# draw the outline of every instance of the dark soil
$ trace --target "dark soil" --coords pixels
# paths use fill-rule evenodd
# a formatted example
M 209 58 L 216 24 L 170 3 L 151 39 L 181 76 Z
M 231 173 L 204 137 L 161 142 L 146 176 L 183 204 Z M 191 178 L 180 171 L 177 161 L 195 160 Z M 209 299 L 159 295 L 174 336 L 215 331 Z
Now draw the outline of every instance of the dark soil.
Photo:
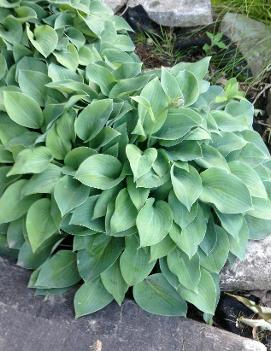
M 144 68 L 147 69 L 155 68 L 163 66 L 166 67 L 170 66 L 169 62 L 168 61 L 165 57 L 159 56 L 155 53 L 153 52 L 153 48 L 143 43 L 138 43 L 136 47 L 136 52 L 144 64 Z

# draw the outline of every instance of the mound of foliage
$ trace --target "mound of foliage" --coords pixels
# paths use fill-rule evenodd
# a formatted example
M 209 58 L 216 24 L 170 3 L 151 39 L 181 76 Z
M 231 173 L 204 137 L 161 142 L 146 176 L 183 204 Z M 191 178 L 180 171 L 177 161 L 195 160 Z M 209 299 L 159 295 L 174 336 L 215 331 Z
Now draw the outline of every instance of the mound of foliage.
M 208 73 L 209 57 L 193 64 L 180 62 L 175 67 L 141 73 L 141 63 L 134 52 L 134 46 L 127 32 L 132 29 L 98 0 L 51 0 L 45 1 L 1 0 L 0 5 L 0 192 L 1 246 L 17 252 L 19 266 L 34 270 L 28 285 L 40 294 L 58 294 L 80 283 L 74 299 L 76 317 L 94 312 L 108 305 L 113 299 L 121 304 L 129 287 L 133 287 L 134 300 L 144 309 L 155 314 L 182 316 L 186 314 L 188 301 L 204 312 L 207 321 L 213 316 L 219 297 L 219 273 L 227 260 L 236 257 L 243 259 L 248 239 L 261 239 L 271 231 L 271 165 L 269 153 L 259 135 L 252 130 L 253 106 L 240 94 L 236 81 L 230 80 L 226 87 L 212 86 L 204 79 Z

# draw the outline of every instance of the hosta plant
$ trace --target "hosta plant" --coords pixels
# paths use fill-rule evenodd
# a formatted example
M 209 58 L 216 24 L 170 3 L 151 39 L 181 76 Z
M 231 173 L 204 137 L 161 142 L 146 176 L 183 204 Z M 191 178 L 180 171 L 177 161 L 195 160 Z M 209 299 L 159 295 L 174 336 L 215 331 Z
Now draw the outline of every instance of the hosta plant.
M 227 260 L 236 257 L 243 259 L 248 239 L 261 239 L 271 231 L 271 165 L 269 153 L 259 135 L 252 130 L 253 107 L 238 90 L 236 81 L 231 80 L 225 88 L 211 85 L 207 82 L 209 58 L 193 63 L 180 63 L 173 67 L 142 73 L 140 61 L 134 52 L 134 46 L 128 34 L 131 29 L 123 19 L 115 15 L 98 0 L 52 0 L 48 1 L 0 0 L 0 192 L 1 251 L 10 249 L 18 255 L 18 265 L 33 270 L 29 283 L 29 288 L 35 288 L 38 294 L 55 294 L 64 292 L 75 284 L 78 288 L 73 301 L 77 317 L 97 311 L 115 300 L 121 305 L 128 289 L 132 288 L 135 301 L 144 309 L 152 313 L 174 316 L 185 316 L 188 301 L 204 312 L 205 319 L 209 320 L 214 313 L 219 297 L 219 273 Z

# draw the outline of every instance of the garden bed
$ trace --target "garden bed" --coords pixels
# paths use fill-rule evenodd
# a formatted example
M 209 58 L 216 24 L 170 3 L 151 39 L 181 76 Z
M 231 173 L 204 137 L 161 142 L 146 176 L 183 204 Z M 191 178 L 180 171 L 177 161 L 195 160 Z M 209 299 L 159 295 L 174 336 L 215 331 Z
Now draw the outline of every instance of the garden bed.
M 125 70 L 118 69 L 120 63 L 115 51 L 119 44 L 117 40 L 111 44 L 104 37 L 106 50 L 108 45 L 116 45 L 110 53 L 114 62 L 108 65 L 109 59 L 101 64 L 101 57 L 96 48 L 91 54 L 83 52 L 80 63 L 75 60 L 73 54 L 77 52 L 76 45 L 82 48 L 82 37 L 79 38 L 78 33 L 69 33 L 71 42 L 77 43 L 68 45 L 72 59 L 71 63 L 61 51 L 63 46 L 58 47 L 59 52 L 53 53 L 54 57 L 50 63 L 51 69 L 56 63 L 65 67 L 60 75 L 69 72 L 70 82 L 57 82 L 59 72 L 53 68 L 50 74 L 56 81 L 50 83 L 46 74 L 38 72 L 37 77 L 43 76 L 49 88 L 56 89 L 59 95 L 51 96 L 48 101 L 64 106 L 65 99 L 71 91 L 85 95 L 75 96 L 75 100 L 70 103 L 76 107 L 68 117 L 50 106 L 46 113 L 53 111 L 54 115 L 51 120 L 43 121 L 43 109 L 47 102 L 42 94 L 31 87 L 30 68 L 22 73 L 19 78 L 20 89 L 25 89 L 22 94 L 19 90 L 5 92 L 3 105 L 8 116 L 18 124 L 28 128 L 27 132 L 33 136 L 36 144 L 45 144 L 46 139 L 46 146 L 39 146 L 44 150 L 48 147 L 47 153 L 42 161 L 42 166 L 34 164 L 30 167 L 27 163 L 32 161 L 32 157 L 26 156 L 26 162 L 17 162 L 16 158 L 21 149 L 13 151 L 16 157 L 10 156 L 8 163 L 14 163 L 11 174 L 24 177 L 16 183 L 23 187 L 28 182 L 32 173 L 42 173 L 52 160 L 55 169 L 63 166 L 65 176 L 57 181 L 58 187 L 54 187 L 54 196 L 51 200 L 52 189 L 44 191 L 38 189 L 37 193 L 46 195 L 33 195 L 29 186 L 28 188 L 35 202 L 28 211 L 26 229 L 20 221 L 22 215 L 25 215 L 24 205 L 19 206 L 20 213 L 15 217 L 8 207 L 7 202 L 2 199 L 2 206 L 6 209 L 9 216 L 8 221 L 2 213 L 3 232 L 6 228 L 5 225 L 7 221 L 13 223 L 9 232 L 12 237 L 6 238 L 6 233 L 1 233 L 2 246 L 6 246 L 6 240 L 11 248 L 20 250 L 18 264 L 24 267 L 37 270 L 31 276 L 29 286 L 37 289 L 37 293 L 42 295 L 57 294 L 48 298 L 40 297 L 35 297 L 31 291 L 25 289 L 28 276 L 26 272 L 6 260 L 0 260 L 0 280 L 2 284 L 0 288 L 1 295 L 0 306 L 0 328 L 3 332 L 0 338 L 0 345 L 7 351 L 28 350 L 30 345 L 34 345 L 41 350 L 64 350 L 74 349 L 79 341 L 81 349 L 90 349 L 95 351 L 120 350 L 129 348 L 129 350 L 174 350 L 181 349 L 209 351 L 214 350 L 219 351 L 222 343 L 223 348 L 243 350 L 265 350 L 264 346 L 259 343 L 234 336 L 221 329 L 225 329 L 245 337 L 252 337 L 251 328 L 238 328 L 235 321 L 240 317 L 254 317 L 249 309 L 229 295 L 223 294 L 213 319 L 216 329 L 197 322 L 203 320 L 211 322 L 216 303 L 218 288 L 217 278 L 219 271 L 223 266 L 230 251 L 230 246 L 227 232 L 222 228 L 222 221 L 220 215 L 224 215 L 224 204 L 216 195 L 210 200 L 207 193 L 199 200 L 209 204 L 215 204 L 216 208 L 208 207 L 213 220 L 209 220 L 215 231 L 219 230 L 228 249 L 224 261 L 214 265 L 208 261 L 208 256 L 216 246 L 216 242 L 207 242 L 200 248 L 201 240 L 195 250 L 191 255 L 191 248 L 179 243 L 176 234 L 168 235 L 173 223 L 173 217 L 170 207 L 167 202 L 170 198 L 169 193 L 171 188 L 171 201 L 173 206 L 175 199 L 174 190 L 178 196 L 178 200 L 184 204 L 188 217 L 193 204 L 200 198 L 202 182 L 198 173 L 208 173 L 209 165 L 195 162 L 191 168 L 189 162 L 195 159 L 186 158 L 186 168 L 178 158 L 174 159 L 174 150 L 167 162 L 162 161 L 162 166 L 155 164 L 158 152 L 161 152 L 160 156 L 163 161 L 164 156 L 160 150 L 161 146 L 169 150 L 169 156 L 177 142 L 183 142 L 176 136 L 168 138 L 167 128 L 159 135 L 161 126 L 155 131 L 157 140 L 151 140 L 151 130 L 149 139 L 145 138 L 143 125 L 146 115 L 150 114 L 150 120 L 145 128 L 155 122 L 155 115 L 151 114 L 152 108 L 151 103 L 159 105 L 160 101 L 148 101 L 148 94 L 141 96 L 132 95 L 131 101 L 127 99 L 134 91 L 126 93 L 121 86 L 112 93 L 113 87 L 119 78 L 126 78 L 123 86 L 127 87 L 129 79 L 133 79 L 140 71 L 140 64 L 135 56 L 125 56 Z M 182 94 L 181 89 L 189 89 L 190 83 L 201 87 L 203 94 L 208 90 L 206 83 L 203 79 L 207 71 L 207 67 L 203 68 L 204 74 L 199 73 L 199 83 L 195 74 L 187 70 L 181 78 L 180 85 L 184 79 L 187 83 L 177 89 L 181 95 L 171 96 L 170 84 L 165 84 L 162 90 L 160 80 L 154 77 L 161 75 L 154 70 L 161 67 L 171 67 L 181 61 L 194 62 L 212 55 L 209 78 L 212 84 L 217 84 L 224 87 L 231 82 L 237 95 L 232 95 L 242 102 L 242 98 L 245 94 L 259 111 L 254 118 L 254 128 L 260 132 L 266 144 L 270 148 L 269 142 L 271 129 L 270 100 L 268 100 L 268 92 L 270 88 L 270 75 L 267 69 L 255 78 L 249 66 L 236 43 L 232 43 L 228 38 L 220 33 L 220 20 L 211 25 L 194 29 L 189 28 L 176 30 L 161 27 L 156 25 L 141 12 L 142 8 L 130 10 L 124 11 L 124 16 L 136 31 L 131 36 L 136 45 L 136 52 L 143 63 L 144 70 L 150 70 L 150 76 L 145 76 L 146 81 L 139 83 L 139 88 L 135 91 L 139 94 L 144 90 L 151 77 L 153 78 L 151 89 L 156 89 L 157 95 L 160 91 L 161 99 L 165 106 L 157 114 L 163 115 L 165 109 L 171 107 L 177 113 L 182 104 L 187 108 L 195 103 L 200 96 L 199 89 L 194 95 L 190 91 L 186 94 Z M 176 277 L 180 280 L 175 262 L 180 263 L 178 255 L 182 255 L 181 260 L 185 260 L 184 253 L 194 256 L 198 248 L 201 254 L 198 258 L 198 272 L 196 267 L 195 272 L 198 273 L 198 285 L 201 279 L 200 262 L 200 257 L 203 263 L 203 272 L 209 284 L 208 292 L 212 293 L 212 299 L 205 296 L 206 300 L 197 299 L 191 292 L 195 287 L 192 279 L 188 282 L 184 279 L 181 284 L 174 285 Z M 113 303 L 104 310 L 90 317 L 86 317 L 74 322 L 71 310 L 71 294 L 75 294 L 73 290 L 65 295 L 58 295 L 58 293 L 65 292 L 70 286 L 77 285 L 83 278 L 85 282 L 76 295 L 75 308 L 77 318 L 102 308 L 115 298 L 117 302 L 122 302 L 128 287 L 135 286 L 134 291 L 135 300 L 145 310 L 159 314 L 184 316 L 186 312 L 186 304 L 185 300 L 192 303 L 205 313 L 200 312 L 189 304 L 187 316 L 192 319 L 158 317 L 150 316 L 139 310 L 131 300 L 133 291 L 130 287 L 127 294 L 128 299 L 120 309 Z M 88 127 L 86 123 L 89 115 L 99 115 L 102 106 L 105 110 L 100 119 L 106 114 L 108 120 L 112 112 L 114 99 L 118 99 L 115 108 L 124 95 L 130 109 L 122 114 L 120 105 L 114 110 L 116 120 L 111 121 L 105 133 L 99 137 L 104 125 L 99 126 L 101 120 L 94 121 L 94 126 Z M 96 199 L 101 196 L 102 192 L 124 183 L 125 178 L 124 188 L 118 189 L 112 197 L 117 196 L 116 202 L 110 198 L 111 203 L 95 209 L 99 212 L 93 221 L 83 215 L 93 210 Z M 250 208 L 249 201 L 252 205 L 249 192 L 255 193 L 253 186 L 249 183 L 249 191 L 236 176 L 231 175 L 233 183 L 239 181 L 239 186 L 243 191 L 242 195 L 245 199 L 241 206 L 240 213 L 237 202 L 234 204 L 235 208 L 233 212 L 229 204 L 226 209 L 225 214 L 245 214 Z M 193 180 L 199 190 L 192 200 L 189 193 L 185 199 L 182 192 L 178 192 L 176 184 L 184 177 L 184 172 L 197 173 Z M 135 202 L 131 193 L 135 194 L 138 189 L 133 183 L 149 172 L 153 173 L 165 187 L 161 187 L 161 194 L 156 190 L 160 185 L 148 186 L 148 179 L 143 179 L 143 188 L 151 189 L 148 194 L 139 194 Z M 99 255 L 88 258 L 87 245 L 91 246 L 98 236 L 96 231 L 104 237 L 104 247 L 101 252 L 109 246 L 104 266 L 100 266 Z M 151 234 L 148 239 L 143 235 L 147 221 L 153 214 L 161 225 L 159 236 L 161 235 L 160 241 Z M 35 30 L 27 25 L 27 34 L 35 51 L 34 60 L 41 54 L 46 58 L 51 55 L 50 48 L 38 45 L 31 32 Z M 86 149 L 83 143 L 87 143 L 92 148 L 89 154 L 78 163 L 71 158 L 66 162 L 66 154 L 72 152 L 74 148 Z M 133 162 L 141 153 L 141 149 L 149 151 L 151 160 L 143 167 L 145 172 L 141 174 Z M 150 287 L 153 279 L 155 288 L 157 283 L 162 292 L 169 293 L 174 303 L 173 307 L 161 300 L 159 294 L 155 295 Z M 27 113 L 18 114 L 14 107 L 19 104 L 19 111 L 23 112 L 26 105 L 17 101 L 15 97 L 25 99 L 26 97 L 23 93 L 32 95 L 26 102 L 32 105 L 37 113 L 33 113 L 33 109 L 29 109 L 30 121 L 26 118 Z M 48 260 L 43 264 L 45 258 L 36 257 L 32 254 L 44 244 L 46 235 L 48 235 L 52 251 L 44 253 Z M 128 112 L 137 109 L 136 103 L 139 104 L 138 111 L 141 107 L 142 125 L 138 124 L 133 131 L 129 130 L 130 124 L 135 123 Z M 137 259 L 138 252 L 142 255 L 144 263 L 142 278 L 133 274 L 137 271 L 132 267 L 133 259 Z M 91 286 L 88 282 L 90 280 L 96 286 L 102 297 L 94 291 L 94 295 L 98 299 L 92 305 L 92 299 L 86 297 Z M 63 279 L 61 275 L 55 275 L 54 267 L 60 265 L 60 272 L 63 261 L 70 267 Z M 253 337 L 262 341 L 270 347 L 270 332 L 261 334 L 254 333 Z M 154 262 L 171 253 L 171 249 L 177 253 L 171 256 L 171 267 L 169 271 L 168 261 L 162 270 L 164 260 L 160 260 L 160 266 Z M 142 247 L 155 247 L 157 251 L 151 254 L 155 257 L 153 265 Z M 224 170 L 218 169 L 211 163 L 211 172 L 217 172 L 227 182 L 228 174 Z M 132 51 L 133 43 L 128 40 L 121 42 L 121 47 L 128 52 Z M 11 69 L 5 82 L 17 84 L 15 74 Z M 198 115 L 191 108 L 194 127 L 202 125 L 195 119 L 202 118 Z M 89 85 L 83 83 L 85 78 L 82 73 L 87 65 L 89 59 L 91 68 L 87 70 L 87 78 Z M 109 143 L 119 137 L 123 132 L 126 138 L 118 142 L 116 151 L 115 145 Z M 110 278 L 113 273 L 119 280 L 122 291 L 116 289 L 115 280 Z M 127 163 L 129 171 L 120 172 L 123 157 Z M 11 202 L 17 210 L 17 193 L 21 192 L 21 187 L 13 196 Z M 174 75 L 164 70 L 164 75 L 168 74 L 169 82 L 178 82 Z M 237 250 L 233 243 L 231 254 L 243 257 L 243 253 Z M 41 213 L 46 214 L 50 231 L 48 234 Z M 129 240 L 129 236 L 136 237 L 135 226 L 138 230 L 141 244 L 135 239 Z M 126 24 L 120 21 L 116 24 L 123 32 L 127 29 Z M 93 39 L 91 23 L 86 22 L 90 28 L 84 31 Z M 5 76 L 9 62 L 4 57 L 3 71 Z M 76 76 L 74 85 L 70 86 L 77 68 L 82 77 Z M 239 137 L 238 132 L 247 129 L 243 126 L 237 126 L 235 138 Z M 124 132 L 120 121 L 125 116 L 125 125 L 129 127 Z M 189 137 L 192 127 L 181 136 L 188 136 L 187 140 L 198 140 Z M 154 246 L 166 238 L 165 248 Z M 112 139 L 106 141 L 108 145 L 103 143 L 107 136 L 106 132 L 112 133 Z M 219 128 L 211 123 L 208 127 L 213 132 L 213 127 L 219 135 Z M 122 142 L 129 144 L 127 148 L 120 151 L 119 157 L 119 144 L 123 147 Z M 239 80 L 242 92 L 237 91 L 235 77 Z M 162 178 L 167 175 L 169 164 L 171 165 L 170 177 L 166 180 Z M 261 302 L 257 296 L 248 296 L 257 303 Z M 63 144 L 56 145 L 55 141 L 63 137 Z M 94 200 L 87 208 L 81 207 L 90 200 Z M 72 190 L 71 202 L 67 201 L 70 197 L 66 189 Z M 51 33 L 57 48 L 57 35 Z M 69 126 L 61 122 L 66 120 L 73 121 Z M 122 213 L 127 210 L 127 217 L 120 219 Z M 85 173 L 94 169 L 94 173 L 88 177 Z M 23 324 L 27 326 L 24 331 L 17 327 Z M 112 166 L 112 173 L 107 176 L 107 169 Z M 94 261 L 96 271 L 94 275 L 91 269 Z M 226 95 L 226 101 L 231 100 L 227 95 L 222 94 L 222 102 Z M 70 134 L 66 140 L 67 127 L 71 130 Z M 40 231 L 38 241 L 35 234 L 38 228 Z M 85 239 L 82 226 L 89 236 Z M 74 230 L 77 236 L 76 240 L 72 241 Z M 105 173 L 100 177 L 99 172 L 95 173 L 97 169 Z M 189 182 L 190 192 L 193 193 L 194 189 Z M 122 206 L 125 199 L 130 206 Z M 168 187 L 169 178 L 172 177 L 172 184 Z M 158 210 L 152 204 L 157 200 Z M 148 229 L 152 234 L 153 226 L 149 225 Z M 38 88 L 45 93 L 43 84 Z M 247 117 L 245 124 L 251 128 Z M 174 134 L 174 129 L 169 123 L 169 128 Z M 239 295 L 250 294 L 246 290 Z M 116 178 L 114 167 L 119 171 Z M 144 296 L 145 288 L 150 295 Z M 44 226 L 41 231 L 39 227 L 40 222 Z M 263 157 L 268 158 L 268 149 Z M 148 199 L 149 193 L 155 200 Z M 19 235 L 18 226 L 23 228 Z M 11 337 L 17 330 L 16 338 Z M 113 77 L 116 69 L 118 77 Z M 200 141 L 207 139 L 205 134 Z M 46 132 L 44 122 L 48 123 Z M 155 296 L 153 305 L 151 296 Z M 166 101 L 171 98 L 171 105 Z M 176 245 L 183 245 L 180 250 Z M 145 283 L 147 276 L 150 283 Z M 95 27 L 98 33 L 97 38 L 100 34 L 99 30 Z M 261 191 L 266 192 L 263 185 Z M 129 68 L 132 72 L 128 77 Z M 225 118 L 232 117 L 229 113 Z M 198 144 L 201 153 L 201 143 Z M 135 217 L 140 219 L 135 223 Z M 89 237 L 94 235 L 94 241 Z M 154 303 L 157 297 L 159 303 Z M 201 338 L 196 337 L 200 332 Z M 65 39 L 61 45 L 65 46 Z M 132 215 L 128 211 L 132 208 Z M 124 242 L 124 235 L 128 237 Z M 42 269 L 38 268 L 42 262 Z M 94 73 L 96 68 L 99 74 Z M 55 256 L 50 257 L 53 251 Z M 17 115 L 23 116 L 21 120 Z M 102 74 L 104 79 L 99 79 Z M 39 120 L 35 121 L 38 114 Z M 156 171 L 151 170 L 156 166 Z M 173 172 L 177 169 L 176 176 Z M 113 225 L 118 229 L 113 230 Z M 46 335 L 45 330 L 50 330 Z M 163 89 L 168 93 L 167 97 Z M 44 133 L 37 137 L 38 133 Z M 125 176 L 127 179 L 127 191 Z M 56 256 L 56 262 L 52 262 Z M 187 266 L 191 263 L 187 260 Z M 151 71 L 155 72 L 153 77 Z M 181 174 L 180 179 L 176 177 Z M 139 251 L 135 250 L 137 245 Z M 191 290 L 189 284 L 193 285 Z M 110 30 L 105 34 L 109 35 Z M 46 72 L 47 68 L 42 67 Z M 75 115 L 80 111 L 79 116 Z M 49 155 L 52 149 L 53 154 Z M 121 162 L 116 158 L 120 157 Z M 98 58 L 96 62 L 95 54 Z M 34 101 L 34 97 L 39 102 Z M 34 145 L 33 150 L 37 150 Z M 58 161 L 53 161 L 53 157 Z M 195 216 L 191 221 L 195 221 Z M 219 222 L 221 227 L 217 227 Z M 154 273 L 149 277 L 149 273 Z M 143 263 L 139 260 L 138 264 Z M 25 151 L 29 152 L 30 148 Z M 51 32 L 55 31 L 51 28 Z M 215 101 L 211 102 L 215 105 Z

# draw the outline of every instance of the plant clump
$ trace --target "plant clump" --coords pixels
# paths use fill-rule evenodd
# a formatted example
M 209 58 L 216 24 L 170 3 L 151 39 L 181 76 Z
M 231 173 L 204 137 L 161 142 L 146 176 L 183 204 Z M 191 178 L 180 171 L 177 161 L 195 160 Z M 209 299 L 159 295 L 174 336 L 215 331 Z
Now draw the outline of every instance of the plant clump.
M 188 301 L 204 312 L 205 319 L 209 321 L 215 311 L 219 296 L 219 272 L 227 261 L 236 257 L 243 259 L 248 239 L 261 239 L 271 231 L 271 165 L 269 153 L 260 136 L 252 128 L 254 109 L 238 90 L 237 81 L 230 80 L 225 89 L 207 82 L 209 57 L 195 63 L 180 63 L 171 68 L 142 73 L 142 64 L 134 52 L 134 46 L 128 34 L 131 29 L 123 19 L 115 16 L 102 2 L 95 0 L 50 0 L 46 1 L 2 0 L 0 4 L 0 192 L 0 241 L 2 248 L 10 249 L 18 255 L 18 265 L 33 270 L 29 283 L 39 294 L 55 294 L 64 292 L 73 285 L 81 284 L 74 297 L 76 317 L 92 313 L 104 307 L 114 300 L 121 305 L 128 289 L 132 287 L 135 301 L 144 309 L 152 313 L 173 316 L 186 315 Z

